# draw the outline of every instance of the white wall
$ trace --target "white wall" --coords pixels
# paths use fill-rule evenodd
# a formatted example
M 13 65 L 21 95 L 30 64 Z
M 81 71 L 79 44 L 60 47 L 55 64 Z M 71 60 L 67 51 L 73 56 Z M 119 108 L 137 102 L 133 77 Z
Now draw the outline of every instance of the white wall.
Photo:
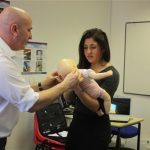
M 47 59 L 46 57 L 47 69 L 47 73 L 56 69 L 56 65 L 60 58 L 73 58 L 78 62 L 78 44 L 80 40 L 82 34 L 86 29 L 95 27 L 102 28 L 110 36 L 110 8 L 111 4 L 110 0 L 73 0 L 65 0 L 67 1 L 59 0 L 54 1 L 52 0 L 11 0 L 11 5 L 19 7 L 24 9 L 28 11 L 31 15 L 33 19 L 33 41 L 48 42 Z M 34 150 L 33 135 L 33 114 L 25 113 L 20 114 L 20 119 L 15 129 L 12 134 L 8 139 L 7 150 Z M 43 77 L 32 76 L 28 78 L 34 81 L 41 79 Z
M 55 0 L 57 1 L 51 0 L 16 0 L 12 0 L 12 5 L 14 5 L 23 8 L 28 11 L 31 15 L 33 19 L 33 40 L 39 41 L 48 42 L 48 47 L 47 58 L 48 70 L 56 69 L 56 64 L 60 58 L 67 57 L 71 57 L 78 61 L 78 44 L 82 33 L 87 29 L 93 27 L 98 27 L 104 29 L 109 35 L 110 23 L 110 0 L 83 0 Z
M 131 97 L 131 115 L 144 118 L 144 122 L 142 122 L 141 141 L 141 149 L 144 150 L 150 145 L 148 143 L 145 147 L 146 141 L 146 140 L 150 140 L 150 130 L 149 126 L 150 118 L 149 116 L 150 112 L 150 98 L 149 96 L 131 95 L 127 94 L 123 94 L 123 78 L 124 58 L 124 51 L 125 31 L 125 24 L 126 22 L 135 21 L 150 21 L 150 1 L 146 0 L 113 0 L 112 3 L 112 9 L 111 30 L 111 40 L 112 60 L 113 64 L 117 67 L 120 73 L 120 81 L 119 88 L 117 92 L 118 95 L 123 95 L 129 97 Z M 134 142 L 136 142 L 136 138 L 133 139 L 131 139 L 127 140 L 126 145 L 132 145 L 133 148 L 137 148 Z M 141 77 L 141 80 L 144 80 L 144 77 Z M 133 68 L 133 69 L 137 69 L 138 68 Z M 139 55 L 137 54 L 136 54 L 134 55 Z M 139 69 L 140 72 L 140 67 Z

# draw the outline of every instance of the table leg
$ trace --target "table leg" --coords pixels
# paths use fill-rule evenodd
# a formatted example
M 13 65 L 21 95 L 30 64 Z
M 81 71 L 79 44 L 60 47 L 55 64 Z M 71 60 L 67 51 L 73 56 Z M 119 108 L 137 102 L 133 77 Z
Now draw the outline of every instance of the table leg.
M 141 123 L 139 123 L 138 126 L 138 131 L 137 144 L 137 150 L 140 150 L 140 137 L 141 127 Z

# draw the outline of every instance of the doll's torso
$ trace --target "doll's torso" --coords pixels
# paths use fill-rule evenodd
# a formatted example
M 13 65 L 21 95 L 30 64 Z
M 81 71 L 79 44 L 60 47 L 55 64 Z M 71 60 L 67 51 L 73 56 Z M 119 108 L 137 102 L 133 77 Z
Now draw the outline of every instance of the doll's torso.
M 81 73 L 83 77 L 83 79 L 80 83 L 80 88 L 81 86 L 82 90 L 89 94 L 91 97 L 96 98 L 100 97 L 101 91 L 102 93 L 102 89 L 95 81 L 95 80 L 90 78 L 89 75 L 90 69 L 79 69 L 79 70 Z

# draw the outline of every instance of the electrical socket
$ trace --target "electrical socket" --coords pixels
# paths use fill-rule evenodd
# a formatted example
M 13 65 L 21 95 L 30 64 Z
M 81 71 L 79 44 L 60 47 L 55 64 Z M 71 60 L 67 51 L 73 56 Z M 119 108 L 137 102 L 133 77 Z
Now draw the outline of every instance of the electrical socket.
M 143 138 L 145 139 L 141 139 L 141 149 L 144 150 L 150 150 L 150 139 L 148 138 Z
M 149 145 L 146 149 L 146 150 L 150 150 L 150 146 Z
M 148 140 L 146 141 L 147 145 L 150 145 L 150 140 Z
M 146 142 L 147 146 L 146 150 L 150 150 L 150 140 L 147 140 Z

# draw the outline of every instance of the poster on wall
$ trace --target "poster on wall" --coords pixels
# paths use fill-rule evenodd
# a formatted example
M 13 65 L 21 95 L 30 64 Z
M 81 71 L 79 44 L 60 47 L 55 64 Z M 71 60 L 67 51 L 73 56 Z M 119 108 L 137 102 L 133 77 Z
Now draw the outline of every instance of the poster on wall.
M 22 70 L 22 74 L 46 74 L 45 60 L 46 58 L 45 59 L 45 54 L 47 47 L 47 43 L 39 42 L 28 42 L 25 48 L 22 52 L 16 52 L 19 54 L 17 54 L 19 59 L 17 60 L 21 66 Z
M 4 0 L 0 0 L 0 14 L 4 8 L 10 5 L 10 1 Z

